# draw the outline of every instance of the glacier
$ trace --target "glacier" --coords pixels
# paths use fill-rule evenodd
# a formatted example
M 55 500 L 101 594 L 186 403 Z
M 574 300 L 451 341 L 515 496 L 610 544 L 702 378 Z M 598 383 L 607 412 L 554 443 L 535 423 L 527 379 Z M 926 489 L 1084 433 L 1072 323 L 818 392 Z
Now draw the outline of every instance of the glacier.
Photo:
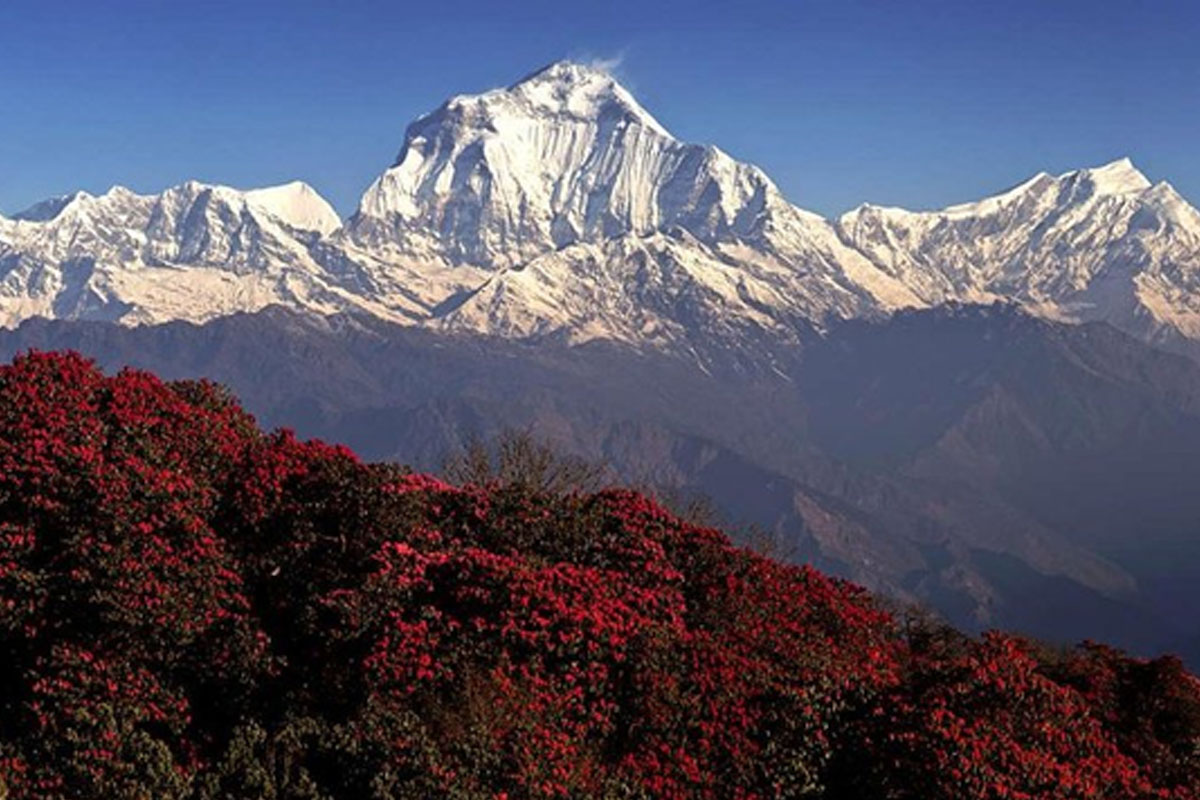
M 573 343 L 602 339 L 688 353 L 701 346 L 755 349 L 765 342 L 786 344 L 837 319 L 871 317 L 952 303 L 1014 302 L 1037 316 L 1072 322 L 1101 320 L 1148 340 L 1172 345 L 1200 340 L 1200 213 L 1166 182 L 1153 184 L 1126 159 L 1057 176 L 1042 174 L 987 199 L 927 212 L 865 205 L 831 220 L 792 205 L 765 172 L 714 147 L 677 140 L 606 70 L 566 61 L 552 64 L 505 88 L 455 97 L 409 125 L 396 160 L 365 190 L 356 212 L 344 222 L 314 189 L 301 181 L 250 191 L 190 182 L 147 196 L 118 187 L 96 197 L 83 192 L 45 201 L 0 222 L 0 325 L 11 328 L 32 317 L 103 320 L 129 325 L 205 320 L 277 305 L 317 314 L 359 313 L 407 325 L 524 339 L 553 336 Z

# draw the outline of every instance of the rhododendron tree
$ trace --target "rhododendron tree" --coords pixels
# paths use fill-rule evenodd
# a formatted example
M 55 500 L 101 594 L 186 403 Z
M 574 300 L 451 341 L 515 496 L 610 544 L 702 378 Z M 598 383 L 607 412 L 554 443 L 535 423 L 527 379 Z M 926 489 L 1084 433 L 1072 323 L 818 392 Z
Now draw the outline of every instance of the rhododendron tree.
M 0 758 L 0 797 L 9 798 L 557 798 L 1196 798 L 1200 775 L 1200 686 L 1176 659 L 1138 660 L 1095 644 L 1064 652 L 998 633 L 974 640 L 943 630 L 905 628 L 858 587 L 734 547 L 721 532 L 682 521 L 640 494 L 505 477 L 532 474 L 517 464 L 459 487 L 394 465 L 365 464 L 343 448 L 262 431 L 225 391 L 205 382 L 166 383 L 134 370 L 107 377 L 78 355 L 31 353 L 0 369 Z

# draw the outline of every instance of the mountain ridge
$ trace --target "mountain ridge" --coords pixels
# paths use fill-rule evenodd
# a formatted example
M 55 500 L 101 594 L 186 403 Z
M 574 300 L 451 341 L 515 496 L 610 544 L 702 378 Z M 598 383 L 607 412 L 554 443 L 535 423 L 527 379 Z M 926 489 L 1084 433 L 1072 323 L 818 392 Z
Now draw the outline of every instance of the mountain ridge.
M 128 327 L 96 322 L 31 320 L 14 331 L 0 331 L 0 359 L 34 349 L 77 350 L 114 370 L 129 364 L 175 378 L 207 377 L 232 387 L 264 424 L 347 444 L 368 459 L 401 460 L 431 470 L 476 437 L 487 441 L 506 430 L 529 430 L 565 452 L 608 466 L 628 482 L 708 497 L 729 519 L 758 525 L 780 554 L 845 576 L 902 601 L 929 605 L 963 628 L 1013 627 L 1051 641 L 1104 639 L 1146 654 L 1193 639 L 1196 625 L 1178 609 L 1187 607 L 1200 560 L 1193 533 L 1200 506 L 1191 490 L 1191 464 L 1200 445 L 1200 367 L 1182 356 L 1162 352 L 1102 323 L 1065 325 L 1032 317 L 1010 305 L 906 311 L 880 321 L 849 320 L 773 353 L 770 367 L 757 360 L 700 363 L 615 342 L 522 341 L 385 323 L 368 316 L 315 317 L 280 307 L 193 324 Z M 1039 613 L 1051 601 L 1057 613 Z
M 394 463 L 364 463 L 349 448 L 262 430 L 228 391 L 205 381 L 169 382 L 132 368 L 110 376 L 76 353 L 29 353 L 0 366 L 0 497 L 0 630 L 5 722 L 0 728 L 0 793 L 12 800 L 287 798 L 769 798 L 933 800 L 1012 797 L 1082 800 L 1196 800 L 1200 795 L 1200 682 L 1177 657 L 1136 658 L 1105 644 L 1053 647 L 998 630 L 973 638 L 920 615 L 894 614 L 861 587 L 733 545 L 723 531 L 684 520 L 635 490 L 605 487 L 538 450 L 463 467 L 453 484 Z M 168 326 L 129 328 L 94 323 L 108 334 L 158 333 Z
M 148 196 L 118 188 L 98 197 L 80 193 L 46 201 L 0 222 L 0 324 L 10 327 L 33 315 L 151 324 L 177 318 L 198 322 L 275 303 L 320 315 L 353 310 L 398 323 L 519 338 L 609 339 L 683 354 L 721 348 L 754 350 L 756 341 L 796 342 L 797 328 L 955 302 L 1013 301 L 1039 316 L 1070 322 L 1102 320 L 1152 342 L 1190 351 L 1200 339 L 1200 214 L 1166 182 L 1151 184 L 1127 158 L 1055 176 L 1040 173 L 995 196 L 930 212 L 867 205 L 828 220 L 789 202 L 765 172 L 712 146 L 678 141 L 606 70 L 565 61 L 553 63 L 504 88 L 454 97 L 409 125 L 395 161 L 366 190 L 356 212 L 343 222 L 310 186 L 300 183 L 246 192 L 191 182 Z

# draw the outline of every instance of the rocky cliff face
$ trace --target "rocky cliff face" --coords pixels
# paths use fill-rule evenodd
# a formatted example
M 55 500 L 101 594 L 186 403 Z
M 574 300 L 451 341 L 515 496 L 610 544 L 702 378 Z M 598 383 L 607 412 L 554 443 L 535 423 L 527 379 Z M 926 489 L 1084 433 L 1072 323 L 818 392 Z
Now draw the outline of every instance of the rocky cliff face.
M 1107 165 L 1054 177 L 1042 174 L 998 196 L 934 213 L 863 206 L 837 220 L 842 238 L 912 290 L 926 306 L 951 300 L 988 301 L 1002 299 L 1016 301 L 1039 314 L 1068 321 L 1103 320 L 1148 338 L 1200 336 L 1198 280 L 1200 276 L 1200 215 L 1166 182 L 1153 185 L 1126 158 Z
M 247 192 L 190 181 L 156 195 L 139 195 L 118 186 L 97 197 L 82 192 L 42 203 L 10 220 L 0 218 L 0 320 L 9 327 L 31 317 L 108 320 L 125 324 L 153 324 L 177 319 L 200 321 L 278 303 L 327 313 L 355 305 L 355 301 L 337 288 L 311 254 L 309 245 L 340 224 L 332 208 L 307 185 L 298 183 Z
M 1071 322 L 1102 320 L 1148 340 L 1183 345 L 1200 338 L 1200 214 L 1166 183 L 1152 185 L 1127 159 L 1055 177 L 1043 174 L 986 200 L 923 213 L 866 206 L 830 221 L 790 204 L 766 174 L 716 148 L 678 141 L 607 72 L 561 61 L 503 89 L 453 98 L 409 126 L 396 162 L 369 186 L 355 214 L 343 225 L 325 202 L 303 183 L 247 192 L 190 183 L 151 197 L 117 188 L 98 198 L 80 194 L 48 201 L 0 223 L 0 321 L 10 326 L 33 316 L 143 324 L 176 319 L 199 321 L 276 304 L 319 314 L 350 310 L 405 324 L 523 339 L 610 340 L 678 354 L 728 349 L 754 354 L 766 343 L 795 343 L 801 329 L 954 302 L 1011 301 L 1040 316 Z

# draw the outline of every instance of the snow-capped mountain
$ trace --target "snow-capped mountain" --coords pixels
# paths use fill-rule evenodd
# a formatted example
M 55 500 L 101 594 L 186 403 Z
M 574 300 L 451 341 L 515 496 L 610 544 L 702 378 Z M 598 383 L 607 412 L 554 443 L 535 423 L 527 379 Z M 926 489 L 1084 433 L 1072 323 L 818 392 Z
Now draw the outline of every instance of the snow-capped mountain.
M 557 62 L 510 87 L 475 96 L 458 96 L 410 126 L 396 163 L 372 184 L 341 237 L 360 260 L 386 254 L 377 272 L 386 272 L 390 263 L 421 264 L 426 276 L 466 267 L 476 284 L 456 286 L 450 303 L 431 302 L 432 324 L 521 337 L 562 331 L 575 338 L 613 338 L 634 341 L 674 340 L 700 328 L 710 335 L 732 327 L 789 333 L 791 321 L 915 303 L 904 287 L 841 242 L 832 223 L 790 205 L 761 169 L 736 161 L 716 148 L 677 141 L 606 72 L 575 64 Z
M 239 311 L 251 311 L 277 303 L 331 313 L 357 303 L 332 284 L 309 250 L 321 235 L 341 226 L 335 211 L 309 186 L 299 182 L 249 192 L 189 182 L 155 195 L 139 195 L 118 186 L 97 197 L 83 192 L 46 201 L 7 220 L 0 217 L 0 321 L 10 327 L 29 317 L 104 319 L 129 324 L 157 323 L 174 319 L 201 321 Z
M 1167 183 L 1152 184 L 1126 158 L 1101 167 L 1076 171 L 1055 177 L 1042 173 L 1006 192 L 981 201 L 927 213 L 865 205 L 841 217 L 836 224 L 845 241 L 916 294 L 923 305 L 934 306 L 949 300 L 979 301 L 1014 300 L 1042 315 L 1069 321 L 1100 320 L 1149 338 L 1177 336 L 1200 339 L 1200 214 Z
M 1101 319 L 1151 339 L 1200 339 L 1200 215 L 1167 184 L 1152 185 L 1127 160 L 1055 177 L 1043 174 L 989 199 L 926 213 L 865 206 L 831 221 L 791 205 L 765 173 L 716 149 L 677 140 L 604 70 L 560 61 L 506 88 L 454 98 L 410 125 L 395 163 L 373 182 L 345 225 L 311 188 L 301 183 L 247 192 L 191 183 L 148 197 L 117 188 L 97 198 L 82 193 L 42 203 L 0 223 L 0 322 L 10 326 L 30 316 L 106 319 L 132 325 L 180 318 L 198 321 L 275 304 L 325 314 L 348 309 L 410 324 L 523 338 L 551 335 L 576 341 L 600 338 L 670 349 L 793 340 L 801 327 L 957 301 L 1013 300 L 1044 316 L 1073 321 Z

